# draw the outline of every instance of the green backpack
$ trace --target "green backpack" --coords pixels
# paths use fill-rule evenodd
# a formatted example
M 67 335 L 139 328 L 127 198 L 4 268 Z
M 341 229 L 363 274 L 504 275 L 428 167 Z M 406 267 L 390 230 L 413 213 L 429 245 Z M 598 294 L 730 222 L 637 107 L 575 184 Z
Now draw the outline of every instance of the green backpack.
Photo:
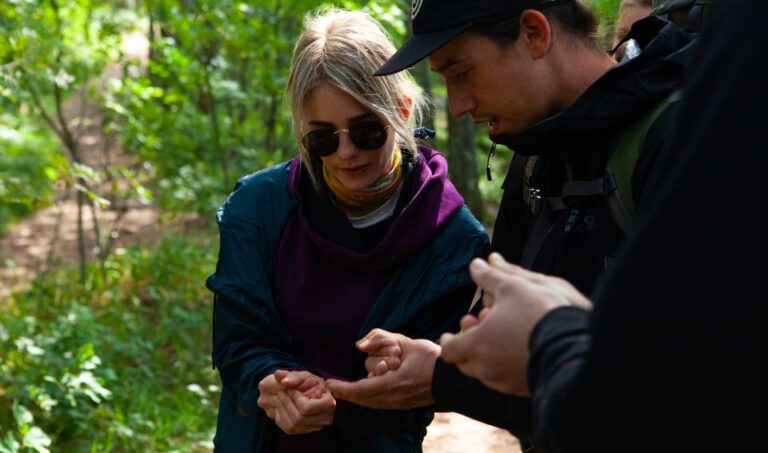
M 593 180 L 571 180 L 564 183 L 561 196 L 552 197 L 541 197 L 539 191 L 530 187 L 529 182 L 536 168 L 537 156 L 524 157 L 516 156 L 510 167 L 511 180 L 520 182 L 523 201 L 537 217 L 546 203 L 551 210 L 565 209 L 565 200 L 584 197 L 602 196 L 606 197 L 612 217 L 621 230 L 626 234 L 634 219 L 636 210 L 632 187 L 632 176 L 647 134 L 659 116 L 673 103 L 679 100 L 680 92 L 675 92 L 652 109 L 637 118 L 621 131 L 612 147 L 604 176 Z
M 612 151 L 607 167 L 607 174 L 612 176 L 616 189 L 608 193 L 608 201 L 613 219 L 622 230 L 626 234 L 635 217 L 636 207 L 631 184 L 632 176 L 647 134 L 654 122 L 671 104 L 679 99 L 679 91 L 660 103 L 653 109 L 639 118 L 621 133 Z
M 700 32 L 715 0 L 653 0 L 651 14 L 664 18 L 691 32 Z
M 626 235 L 634 220 L 636 207 L 632 189 L 632 176 L 647 134 L 659 116 L 673 103 L 679 99 L 679 92 L 675 92 L 652 109 L 637 118 L 623 130 L 619 134 L 613 147 L 603 176 L 593 180 L 569 180 L 563 184 L 561 196 L 545 197 L 529 184 L 537 165 L 537 156 L 514 156 L 508 175 L 510 183 L 509 187 L 519 192 L 526 207 L 536 216 L 532 229 L 521 258 L 521 266 L 528 268 L 532 266 L 551 229 L 553 218 L 550 213 L 569 208 L 566 199 L 601 196 L 606 198 L 611 216 L 618 227 Z M 564 230 L 569 231 L 568 224 Z

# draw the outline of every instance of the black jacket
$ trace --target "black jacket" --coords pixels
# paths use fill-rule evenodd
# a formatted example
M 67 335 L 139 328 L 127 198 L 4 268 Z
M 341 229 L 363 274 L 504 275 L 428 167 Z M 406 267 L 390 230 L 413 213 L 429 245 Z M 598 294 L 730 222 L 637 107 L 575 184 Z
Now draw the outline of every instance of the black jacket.
M 716 2 L 699 42 L 699 52 L 687 80 L 667 158 L 658 161 L 659 170 L 647 189 L 654 205 L 641 212 L 614 266 L 596 286 L 593 313 L 570 308 L 556 309 L 538 323 L 530 341 L 532 357 L 528 381 L 532 388 L 534 423 L 539 451 L 546 453 L 579 452 L 741 452 L 764 451 L 768 373 L 764 361 L 768 347 L 768 310 L 765 283 L 768 236 L 756 213 L 768 204 L 765 182 L 768 163 L 765 140 L 765 122 L 768 117 L 768 61 L 755 53 L 768 47 L 768 37 L 762 27 L 768 12 L 768 1 L 746 0 L 739 2 Z
M 557 192 L 563 183 L 562 164 L 567 160 L 579 178 L 588 179 L 601 176 L 605 170 L 610 149 L 616 135 L 624 127 L 653 108 L 679 88 L 683 72 L 692 51 L 692 38 L 682 30 L 659 19 L 651 18 L 640 23 L 633 32 L 646 48 L 641 56 L 616 66 L 597 81 L 568 109 L 519 134 L 493 138 L 522 155 L 537 155 L 542 166 L 538 177 L 546 194 Z M 589 292 L 624 238 L 622 231 L 615 225 L 603 199 L 582 201 L 578 224 L 567 233 L 562 230 L 572 210 L 564 210 L 555 222 L 559 229 L 548 238 L 534 269 L 569 279 L 583 291 Z M 503 395 L 458 372 L 455 366 L 438 361 L 433 378 L 432 388 L 437 410 L 458 412 L 487 423 L 510 430 L 525 443 L 525 433 L 530 431 L 530 399 Z M 512 262 L 518 262 L 535 219 L 522 199 L 519 181 L 508 175 L 492 241 L 492 249 L 499 252 Z M 633 194 L 640 212 L 646 204 L 646 182 L 654 173 L 654 166 L 669 132 L 669 125 L 675 109 L 674 104 L 658 118 L 647 135 L 633 178 Z M 588 215 L 592 217 L 590 227 L 584 222 Z
M 599 275 L 610 266 L 617 249 L 624 239 L 624 232 L 615 222 L 605 196 L 564 199 L 565 205 L 550 214 L 550 221 L 544 221 L 543 239 L 536 259 L 527 264 L 523 261 L 524 251 L 530 242 L 536 242 L 536 221 L 541 214 L 523 200 L 523 182 L 514 166 L 525 156 L 536 156 L 536 164 L 527 186 L 538 189 L 541 197 L 557 197 L 561 195 L 564 183 L 569 180 L 594 180 L 604 176 L 611 152 L 621 133 L 675 92 L 679 87 L 694 44 L 692 37 L 681 29 L 655 17 L 650 17 L 636 24 L 632 31 L 645 47 L 642 55 L 616 66 L 598 80 L 567 110 L 515 135 L 493 137 L 496 141 L 511 148 L 517 156 L 504 183 L 504 192 L 495 226 L 492 247 L 512 262 L 518 263 L 537 271 L 566 278 L 584 293 L 590 293 Z M 652 125 L 642 145 L 632 180 L 632 197 L 639 212 L 647 205 L 645 197 L 647 182 L 654 175 L 656 161 L 669 132 L 669 124 L 678 104 L 672 103 Z

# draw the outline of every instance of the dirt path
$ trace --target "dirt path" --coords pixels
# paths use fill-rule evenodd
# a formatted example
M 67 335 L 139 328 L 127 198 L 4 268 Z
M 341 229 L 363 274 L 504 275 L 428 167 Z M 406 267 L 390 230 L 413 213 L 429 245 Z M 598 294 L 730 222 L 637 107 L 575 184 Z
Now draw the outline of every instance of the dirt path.
M 74 189 L 58 186 L 54 195 L 53 206 L 36 212 L 11 227 L 0 236 L 0 303 L 13 291 L 25 287 L 39 274 L 58 264 L 76 263 L 78 255 L 77 204 Z M 113 137 L 105 135 L 101 129 L 101 114 L 89 97 L 87 88 L 83 89 L 68 99 L 63 106 L 64 115 L 70 128 L 79 139 L 82 162 L 95 169 L 97 174 L 104 175 L 108 165 L 128 165 L 135 162 L 135 157 L 124 152 L 117 146 Z M 130 205 L 96 210 L 96 214 L 102 234 L 114 234 L 116 247 L 139 242 L 142 236 L 156 230 L 159 214 L 157 207 L 131 203 Z M 123 47 L 126 56 L 146 62 L 148 45 L 145 37 L 140 32 L 125 36 Z M 94 246 L 95 240 L 92 210 L 85 208 L 84 213 L 86 248 L 90 251 Z M 120 76 L 120 67 L 112 66 L 106 70 L 101 79 L 102 84 L 109 78 Z M 101 195 L 107 195 L 108 183 L 103 181 L 101 185 L 95 185 L 95 191 Z
M 437 413 L 433 422 L 428 428 L 428 434 L 424 443 L 424 453 L 521 453 L 518 441 L 505 430 L 493 427 L 473 420 L 456 413 Z

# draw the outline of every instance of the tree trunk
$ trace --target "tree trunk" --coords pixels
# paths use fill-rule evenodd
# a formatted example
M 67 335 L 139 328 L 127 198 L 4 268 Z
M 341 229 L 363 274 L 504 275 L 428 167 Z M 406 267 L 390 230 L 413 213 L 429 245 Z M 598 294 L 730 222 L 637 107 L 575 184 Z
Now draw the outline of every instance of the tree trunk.
M 432 90 L 428 65 L 426 60 L 422 60 L 411 71 L 418 84 L 422 87 L 425 98 L 431 101 L 432 99 Z M 438 112 L 430 112 L 433 113 L 423 119 L 423 126 L 433 130 L 435 130 L 434 114 Z M 412 34 L 412 24 L 410 18 L 411 16 L 410 11 L 405 19 L 405 23 L 408 37 Z
M 417 64 L 412 71 L 416 80 L 423 89 L 425 98 L 431 101 L 432 97 L 431 82 L 429 76 L 429 71 L 426 59 Z M 435 130 L 434 114 L 430 114 L 423 119 L 423 126 L 433 130 Z
M 485 216 L 485 211 L 478 185 L 478 168 L 476 159 L 475 128 L 469 115 L 465 115 L 457 119 L 453 118 L 448 115 L 449 119 L 448 124 L 449 133 L 447 155 L 449 167 L 449 175 L 452 181 L 464 198 L 465 202 L 476 216 L 482 221 Z

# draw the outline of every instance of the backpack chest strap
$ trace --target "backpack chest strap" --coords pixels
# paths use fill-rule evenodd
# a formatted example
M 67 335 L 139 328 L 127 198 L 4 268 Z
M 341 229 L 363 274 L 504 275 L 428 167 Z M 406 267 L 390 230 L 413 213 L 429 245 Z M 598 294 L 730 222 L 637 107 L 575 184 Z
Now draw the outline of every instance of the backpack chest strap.
M 531 207 L 531 212 L 535 215 L 540 215 L 544 203 L 548 206 L 550 211 L 554 212 L 570 208 L 581 199 L 599 196 L 605 196 L 613 192 L 618 188 L 614 177 L 611 172 L 606 172 L 603 177 L 590 180 L 571 180 L 567 181 L 563 184 L 562 193 L 558 196 L 541 196 L 541 190 L 529 186 L 524 196 L 524 200 Z

